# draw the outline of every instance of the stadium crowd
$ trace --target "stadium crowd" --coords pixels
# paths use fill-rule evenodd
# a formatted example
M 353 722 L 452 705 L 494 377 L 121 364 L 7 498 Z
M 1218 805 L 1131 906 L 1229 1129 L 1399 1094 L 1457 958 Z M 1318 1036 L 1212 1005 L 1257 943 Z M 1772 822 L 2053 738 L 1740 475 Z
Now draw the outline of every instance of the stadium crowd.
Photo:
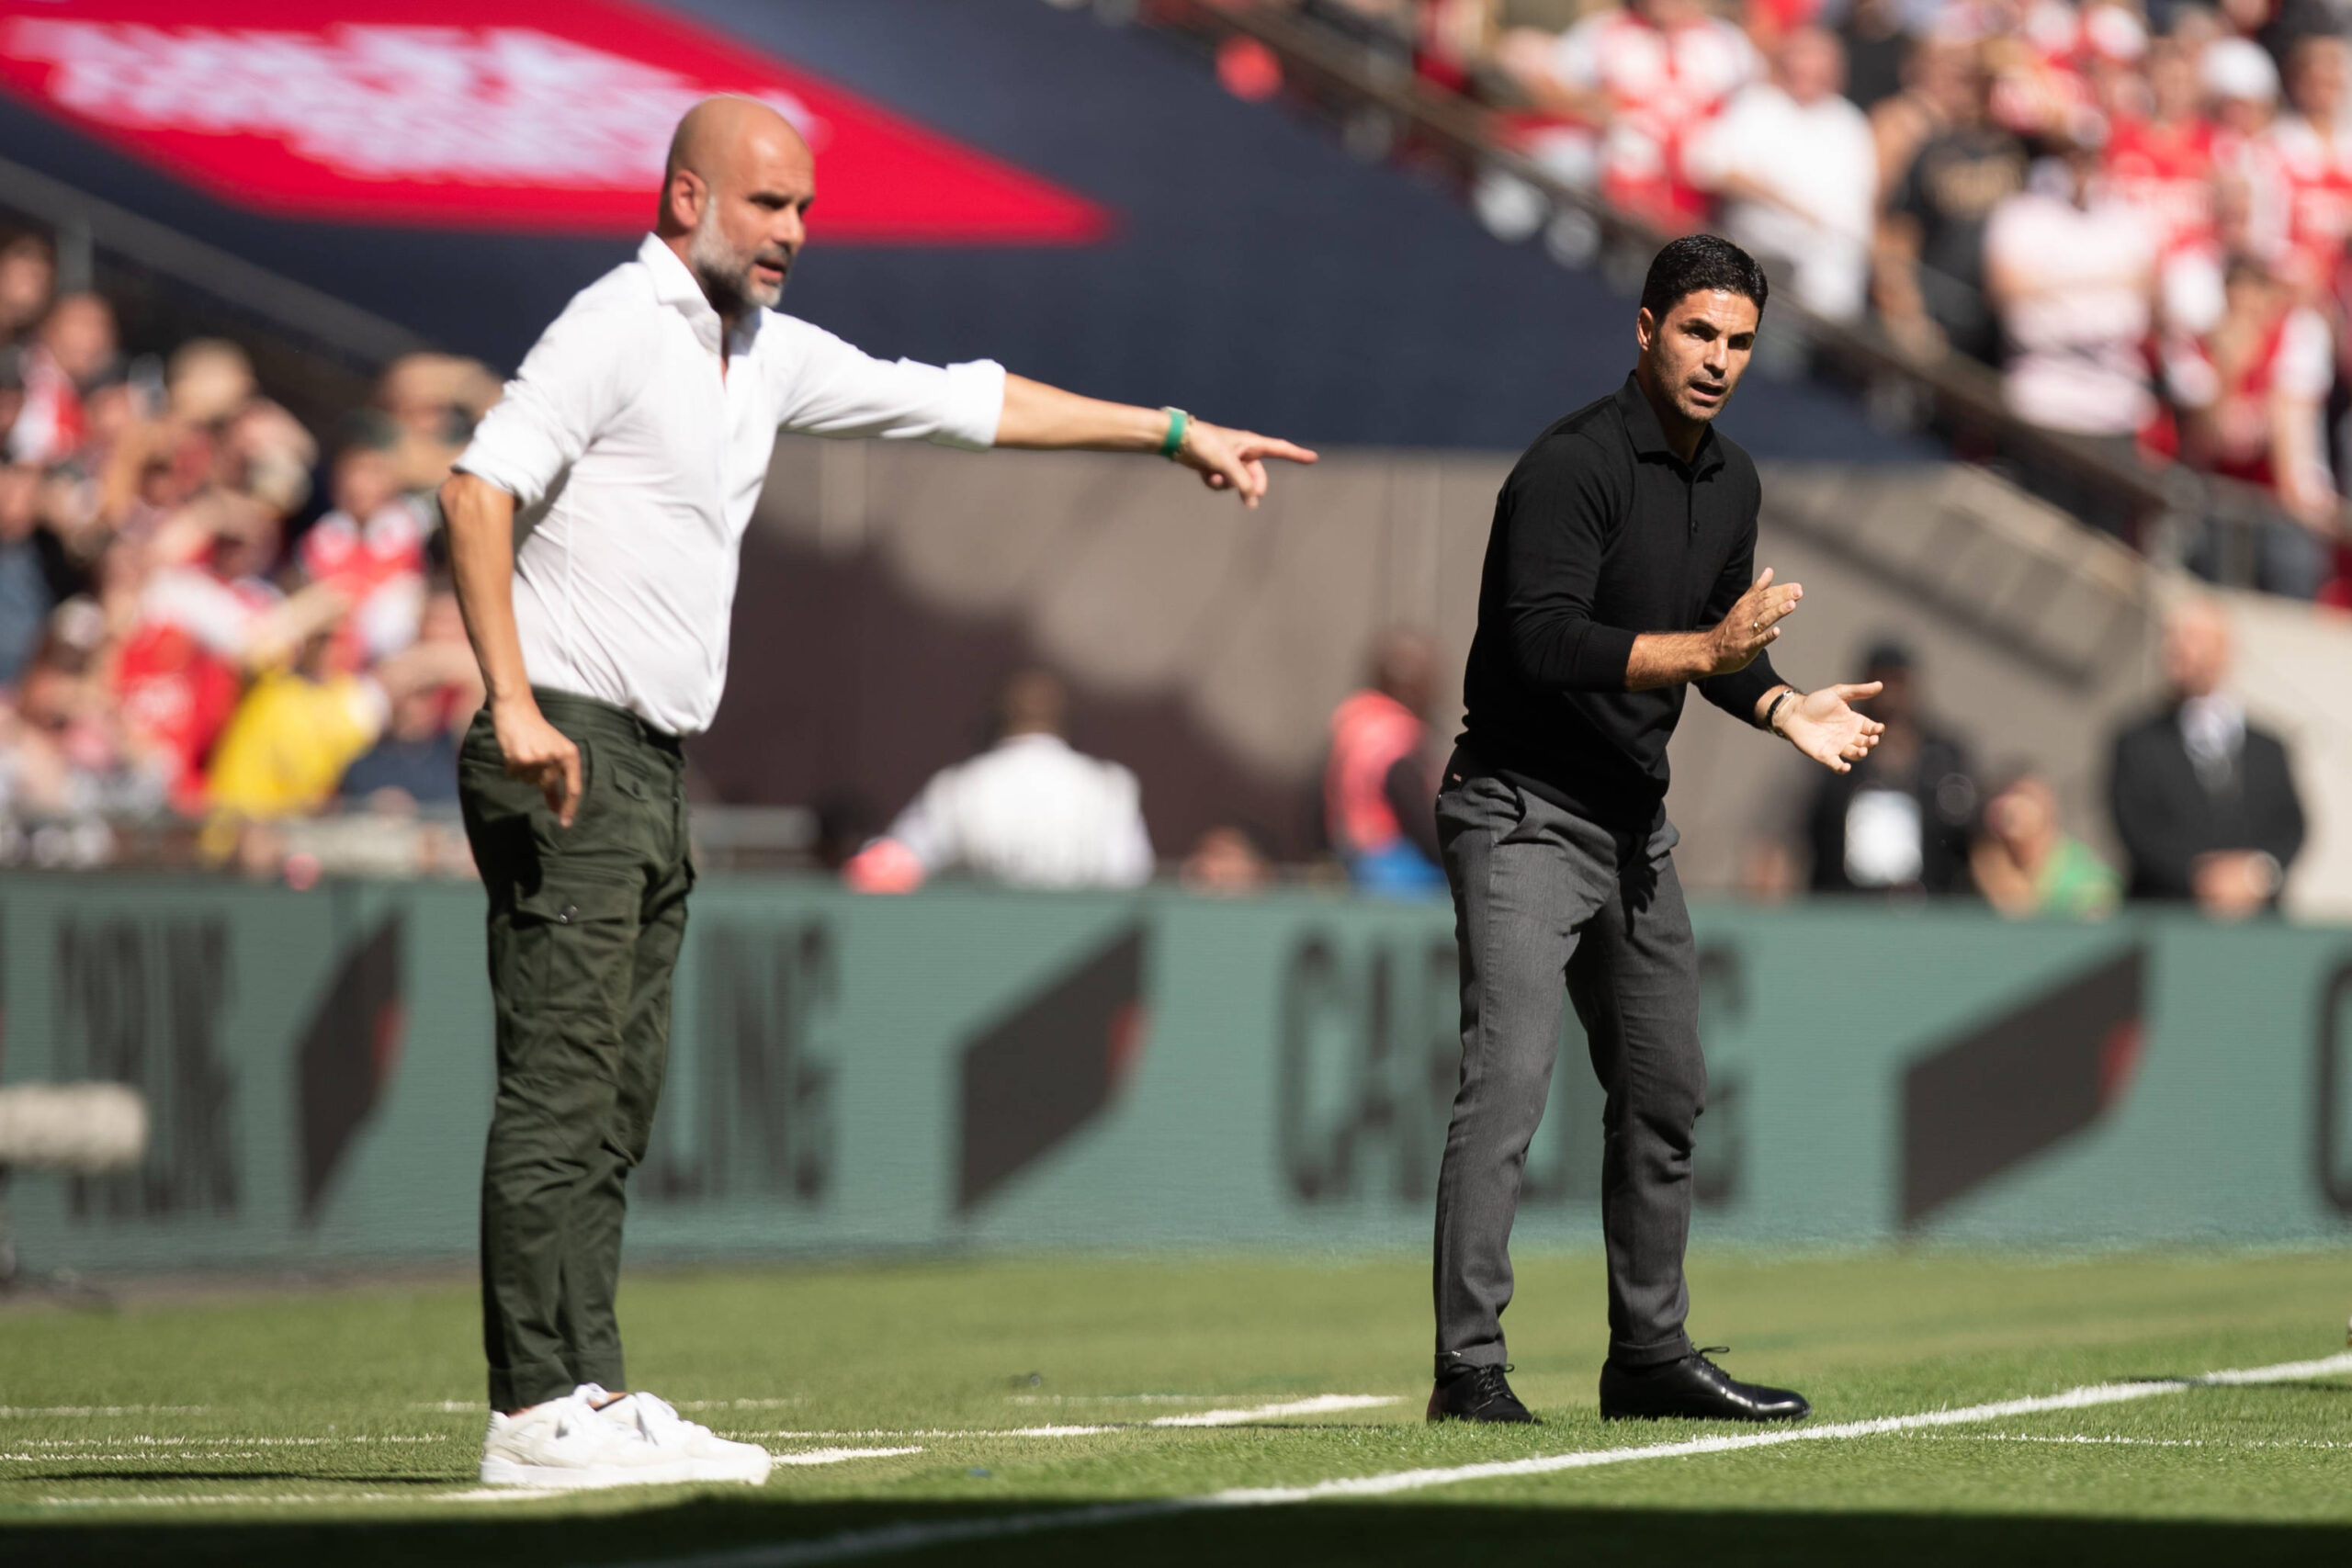
M 2342 476 L 2352 464 L 2352 7 L 2331 0 L 1274 0 L 1409 59 L 1424 76 L 1494 105 L 1509 137 L 1557 177 L 1668 233 L 1711 226 L 1758 253 L 1812 312 L 1837 321 L 1874 319 L 1902 352 L 1926 364 L 1960 355 L 1998 368 L 2008 407 L 2025 420 L 2124 452 L 2175 458 L 2250 488 L 2252 580 L 2271 591 L 2352 608 Z M 1476 197 L 1497 231 L 1526 235 L 1544 221 L 1543 203 L 1510 176 L 1490 173 Z M 2191 567 L 2215 576 L 2233 544 L 2213 519 L 2187 546 Z M 1595 238 L 1581 213 L 1554 220 L 1555 243 L 1571 252 Z
M 455 798 L 453 728 L 479 705 L 478 676 L 436 561 L 434 491 L 500 383 L 474 362 L 415 355 L 388 367 L 369 405 L 348 412 L 325 445 L 260 389 L 246 353 L 224 338 L 187 341 L 165 356 L 124 356 L 112 308 L 96 292 L 57 293 L 55 256 L 44 236 L 18 235 L 0 247 L 0 862 L 84 865 L 115 859 L 123 830 L 179 831 L 202 861 L 301 879 L 308 856 L 287 825 L 340 804 L 358 814 L 417 822 Z M 409 868 L 464 855 L 459 834 L 424 829 L 403 840 Z

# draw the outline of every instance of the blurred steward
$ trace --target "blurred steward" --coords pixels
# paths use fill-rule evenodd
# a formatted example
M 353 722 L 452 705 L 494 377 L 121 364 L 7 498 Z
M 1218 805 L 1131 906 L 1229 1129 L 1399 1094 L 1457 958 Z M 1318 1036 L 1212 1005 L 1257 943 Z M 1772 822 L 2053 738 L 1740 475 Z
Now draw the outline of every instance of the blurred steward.
M 2210 916 L 2234 920 L 2276 907 L 2289 870 L 2304 843 L 2305 820 L 2284 745 L 2275 736 L 2249 725 L 2242 701 L 2225 689 L 2233 640 L 2225 612 L 2211 599 L 2190 599 L 2176 606 L 2165 619 L 2162 658 L 2168 696 L 2158 711 L 2120 733 L 2114 743 L 2109 787 L 2115 827 L 2129 857 L 2129 895 L 2144 899 L 2193 899 Z
M 1190 892 L 1210 896 L 1239 896 L 1261 891 L 1272 880 L 1272 868 L 1251 834 L 1239 826 L 1221 825 L 1204 830 L 1182 863 L 1178 876 L 1182 886 Z
M 1692 180 L 1724 202 L 1721 231 L 1770 265 L 1791 268 L 1795 297 L 1809 310 L 1836 321 L 1855 320 L 1864 308 L 1878 174 L 1871 127 L 1861 111 L 1841 95 L 1846 62 L 1835 34 L 1805 26 L 1789 32 L 1775 51 L 1772 79 L 1743 88 L 1721 118 L 1692 134 L 1685 162 Z
M 1909 649 L 1887 640 L 1870 649 L 1857 681 L 1883 682 L 1881 694 L 1855 706 L 1886 726 L 1876 750 L 1844 773 L 1826 773 L 1818 782 L 1806 819 L 1812 858 L 1810 887 L 1815 893 L 1903 893 L 1941 895 L 1965 890 L 1970 840 L 1980 805 L 1966 750 L 1959 741 L 1930 724 L 1923 712 L 1921 684 Z
M 1688 139 L 1720 112 L 1732 96 L 1760 73 L 1758 53 L 1741 30 L 1693 0 L 1634 0 L 1629 6 L 1596 10 L 1558 35 L 1521 28 L 1502 36 L 1497 61 L 1534 107 L 1521 131 L 1530 152 L 1567 186 L 1597 192 L 1611 205 L 1674 232 L 1695 227 L 1707 214 L 1707 197 L 1690 182 L 1683 163 Z
M 1044 671 L 1027 671 L 1009 681 L 1000 700 L 1001 739 L 989 750 L 935 774 L 882 837 L 863 850 L 843 867 L 844 880 L 860 892 L 903 892 L 944 870 L 959 868 L 1006 886 L 1044 888 L 1134 886 L 1153 874 L 1153 852 L 1140 808 L 1138 782 L 1125 767 L 1083 756 L 1063 739 L 1068 696 L 1059 680 Z
M 1435 818 L 1436 781 L 1429 754 L 1429 732 L 1424 716 L 1435 698 L 1437 660 L 1433 639 L 1415 628 L 1396 628 L 1383 634 L 1374 651 L 1371 684 L 1339 704 L 1329 721 L 1330 743 L 1324 773 L 1326 832 L 1356 886 L 1375 893 L 1415 895 L 1437 891 L 1446 885 L 1439 863 Z
M 2112 912 L 2122 894 L 2120 877 L 2087 844 L 2062 829 L 2057 795 L 2046 779 L 2030 766 L 2012 769 L 1986 799 L 1981 829 L 1971 851 L 1971 870 L 1979 891 L 2005 917 L 2056 916 L 2080 919 L 2098 919 Z
M 1879 225 L 1874 288 L 1882 320 L 1899 344 L 1917 357 L 1933 360 L 1951 348 L 1989 364 L 1999 357 L 1998 327 L 1984 299 L 1985 230 L 1996 208 L 2025 187 L 2027 155 L 2017 135 L 1989 119 L 1990 79 L 1976 51 L 1965 45 L 1927 45 L 1928 79 L 1937 85 L 1933 123 L 1892 192 Z

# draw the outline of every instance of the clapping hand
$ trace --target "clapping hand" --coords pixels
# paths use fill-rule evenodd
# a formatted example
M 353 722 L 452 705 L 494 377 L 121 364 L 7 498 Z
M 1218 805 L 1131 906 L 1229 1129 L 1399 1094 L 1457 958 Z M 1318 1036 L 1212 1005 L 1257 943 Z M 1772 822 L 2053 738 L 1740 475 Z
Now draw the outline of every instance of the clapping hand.
M 1876 746 L 1885 726 L 1855 711 L 1849 704 L 1876 695 L 1882 689 L 1882 682 L 1829 685 L 1786 701 L 1774 722 L 1780 733 L 1802 753 L 1837 773 L 1847 773 Z

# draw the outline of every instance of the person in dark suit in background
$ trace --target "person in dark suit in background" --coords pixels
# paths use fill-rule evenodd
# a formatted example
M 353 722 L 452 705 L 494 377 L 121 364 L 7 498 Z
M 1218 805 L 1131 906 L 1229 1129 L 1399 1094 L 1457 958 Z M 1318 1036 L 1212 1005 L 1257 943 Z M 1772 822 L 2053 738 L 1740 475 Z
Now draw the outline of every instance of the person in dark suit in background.
M 2222 689 L 2232 654 L 2230 627 L 2222 610 L 2211 600 L 2193 599 L 2177 605 L 2166 618 L 2162 661 L 2169 695 L 2162 708 L 2116 738 L 2110 778 L 2110 807 L 2130 863 L 2128 897 L 2142 899 L 2192 899 L 2210 916 L 2235 920 L 2276 907 L 2289 869 L 2302 846 L 2306 825 L 2284 745 L 2277 737 L 2248 725 L 2242 702 Z
M 1815 893 L 1948 894 L 1970 889 L 1969 846 L 1981 805 L 1964 746 L 1928 722 L 1923 711 L 1918 676 L 1909 649 L 1886 639 L 1870 648 L 1859 682 L 1882 685 L 1878 694 L 1856 705 L 1886 727 L 1876 750 L 1847 773 L 1827 774 L 1819 781 L 1808 809 L 1805 829 L 1812 859 L 1810 887 Z

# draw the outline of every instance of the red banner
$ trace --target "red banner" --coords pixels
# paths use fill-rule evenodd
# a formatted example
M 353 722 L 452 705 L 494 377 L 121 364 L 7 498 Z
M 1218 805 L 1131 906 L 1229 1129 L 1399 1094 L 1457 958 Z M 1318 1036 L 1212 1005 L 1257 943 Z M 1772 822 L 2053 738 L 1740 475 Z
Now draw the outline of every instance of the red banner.
M 515 231 L 630 233 L 650 227 L 668 138 L 684 109 L 712 92 L 740 93 L 771 103 L 801 129 L 818 153 L 820 198 L 810 215 L 813 234 L 834 242 L 933 244 L 1090 243 L 1109 231 L 1109 214 L 1087 199 L 915 124 L 824 80 L 659 13 L 610 0 L 0 0 L 0 85 L 64 120 L 234 203 L 291 218 Z

